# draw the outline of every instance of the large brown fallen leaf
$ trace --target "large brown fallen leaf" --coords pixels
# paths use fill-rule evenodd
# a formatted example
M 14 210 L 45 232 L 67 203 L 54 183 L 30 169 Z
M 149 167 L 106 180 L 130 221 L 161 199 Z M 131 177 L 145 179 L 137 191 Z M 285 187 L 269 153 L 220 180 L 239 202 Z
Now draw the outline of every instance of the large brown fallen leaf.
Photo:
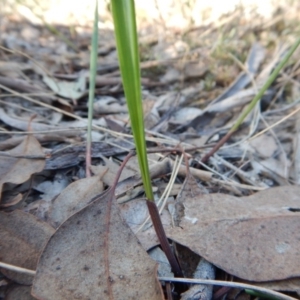
M 168 237 L 189 248 L 215 265 L 231 274 L 244 279 L 254 281 L 268 281 L 300 276 L 300 186 L 288 186 L 272 188 L 257 193 L 251 196 L 239 198 L 224 194 L 213 194 L 205 195 L 193 185 L 193 189 L 184 200 L 184 215 L 181 220 L 178 227 L 166 227 Z
M 48 240 L 55 230 L 49 225 L 39 220 L 34 215 L 17 210 L 11 213 L 0 212 L 0 261 L 6 263 L 33 270 L 36 268 L 38 259 L 42 251 Z M 11 271 L 5 269 L 1 269 L 1 272 L 7 277 L 18 283 L 27 285 L 32 283 L 32 276 Z
M 91 202 L 91 199 L 96 196 L 103 192 L 103 183 L 101 180 L 101 175 L 99 176 L 95 176 L 78 180 L 68 185 L 54 201 L 49 213 L 49 220 L 52 226 L 56 228 L 60 226 L 62 222 L 69 218 L 70 216 L 78 211 Z
M 14 300 L 18 299 L 23 300 L 34 300 L 34 299 L 31 295 L 31 288 L 30 286 L 18 285 L 13 285 L 6 291 L 5 296 L 5 300 Z
M 110 189 L 100 197 L 65 221 L 51 238 L 40 258 L 33 286 L 32 294 L 39 299 L 54 299 L 58 300 L 73 299 L 163 299 L 161 288 L 156 276 L 156 265 L 142 248 L 134 235 L 120 215 L 114 196 L 114 190 Z
M 29 135 L 24 140 L 22 143 L 10 151 L 8 151 L 5 153 L 12 156 L 0 156 L 0 193 L 1 195 L 3 184 L 6 183 L 10 183 L 19 184 L 24 182 L 29 179 L 32 174 L 39 172 L 43 170 L 45 165 L 45 159 L 27 158 L 20 158 L 20 156 L 25 157 L 43 157 L 44 153 L 38 141 L 33 136 Z M 19 157 L 12 157 L 17 156 Z

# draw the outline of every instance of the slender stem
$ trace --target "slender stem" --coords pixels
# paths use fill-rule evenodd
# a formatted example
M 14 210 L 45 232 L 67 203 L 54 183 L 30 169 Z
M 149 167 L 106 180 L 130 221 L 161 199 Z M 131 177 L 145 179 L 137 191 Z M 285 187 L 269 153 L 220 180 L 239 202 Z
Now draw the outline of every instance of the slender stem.
M 172 271 L 176 277 L 183 277 L 183 274 L 178 262 L 170 246 L 166 235 L 163 227 L 159 213 L 159 212 L 155 203 L 155 202 L 151 201 L 147 201 L 147 205 L 149 213 L 151 217 L 152 222 L 157 235 L 161 246 L 171 266 L 172 270 Z
M 157 278 L 161 281 L 172 282 L 178 282 L 196 284 L 204 284 L 211 285 L 224 286 L 237 288 L 248 289 L 260 292 L 270 296 L 275 297 L 278 299 L 287 300 L 295 300 L 298 298 L 294 298 L 286 295 L 266 288 L 260 287 L 253 285 L 236 282 L 224 281 L 215 280 L 199 279 L 176 278 L 169 277 L 161 277 Z
M 283 68 L 300 44 L 300 37 L 293 45 L 290 49 L 286 54 L 282 60 L 274 70 L 268 79 L 260 90 L 250 103 L 248 106 L 246 110 L 245 109 L 232 127 L 226 135 L 217 143 L 213 149 L 202 158 L 201 162 L 205 163 L 216 151 L 220 149 L 220 147 L 224 145 L 225 143 L 233 134 L 239 127 L 242 123 L 246 117 L 253 109 L 257 103 L 259 101 L 266 91 L 271 85 L 278 75 L 282 68 Z
M 230 130 L 210 151 L 201 159 L 202 164 L 203 163 L 207 162 L 207 161 L 214 153 L 220 149 L 233 134 L 235 131 Z

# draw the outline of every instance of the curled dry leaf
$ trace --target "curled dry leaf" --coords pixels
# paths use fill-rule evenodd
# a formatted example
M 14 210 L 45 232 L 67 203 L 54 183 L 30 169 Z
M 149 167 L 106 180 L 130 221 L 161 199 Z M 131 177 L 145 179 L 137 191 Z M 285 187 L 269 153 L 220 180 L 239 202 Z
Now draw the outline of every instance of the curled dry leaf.
M 12 150 L 7 152 L 7 154 L 11 155 L 10 157 L 6 156 L 0 156 L 0 194 L 4 183 L 10 183 L 19 184 L 24 182 L 29 179 L 31 175 L 35 173 L 40 172 L 44 169 L 45 163 L 45 159 L 25 158 L 18 158 L 21 156 L 24 157 L 31 157 L 29 156 L 41 157 L 45 155 L 39 143 L 36 138 L 30 135 L 24 139 L 22 143 Z M 13 157 L 18 155 L 19 157 Z
M 31 214 L 16 210 L 11 213 L 0 212 L 0 261 L 9 264 L 33 270 L 36 269 L 38 258 L 51 235 L 56 231 L 49 225 L 39 220 Z M 27 285 L 32 283 L 33 276 L 27 274 L 23 274 L 1 268 L 1 271 L 5 276 L 18 283 Z
M 287 278 L 300 276 L 300 253 L 299 249 L 300 243 L 300 202 L 299 198 L 300 186 L 286 186 L 273 188 L 259 192 L 251 196 L 239 198 L 223 194 L 200 195 L 186 198 L 184 202 L 185 211 L 179 227 L 166 227 L 168 237 L 189 248 L 215 265 L 231 274 L 244 279 L 258 282 L 263 281 L 279 280 Z
M 5 208 L 13 206 L 17 204 L 22 201 L 23 197 L 24 196 L 20 193 L 18 193 L 18 194 L 8 198 L 9 199 L 2 198 L 2 203 L 0 205 L 1 208 Z
M 65 221 L 51 238 L 40 258 L 37 269 L 32 292 L 34 296 L 40 299 L 54 299 L 58 300 L 73 299 L 163 299 L 161 288 L 156 276 L 156 265 L 142 248 L 133 233 L 121 218 L 114 196 L 114 189 L 110 189 L 100 197 Z

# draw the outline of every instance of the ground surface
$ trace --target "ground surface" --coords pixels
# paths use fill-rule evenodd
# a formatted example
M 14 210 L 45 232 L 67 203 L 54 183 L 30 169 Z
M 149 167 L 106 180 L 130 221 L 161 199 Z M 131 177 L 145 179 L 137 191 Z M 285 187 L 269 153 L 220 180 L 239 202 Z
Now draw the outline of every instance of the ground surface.
M 300 79 L 299 71 L 300 53 L 299 49 L 234 136 L 205 165 L 200 160 L 228 131 L 300 34 L 300 5 L 293 2 L 276 7 L 253 10 L 241 7 L 227 7 L 227 14 L 221 16 L 217 10 L 209 16 L 196 17 L 200 6 L 196 3 L 177 4 L 176 11 L 155 6 L 145 8 L 138 2 L 137 6 L 139 27 L 143 101 L 148 149 L 161 149 L 180 147 L 186 148 L 187 156 L 161 151 L 149 154 L 153 186 L 168 237 L 172 240 L 186 277 L 201 276 L 232 281 L 246 281 L 285 292 L 299 299 L 300 283 L 299 235 L 300 229 L 299 216 L 300 206 L 298 185 L 300 181 L 299 123 Z M 109 223 L 100 224 L 96 229 L 89 223 L 90 209 L 105 211 L 111 195 L 98 196 L 111 186 L 122 161 L 130 149 L 134 149 L 118 65 L 110 14 L 101 10 L 97 86 L 95 102 L 91 178 L 86 178 L 85 161 L 89 56 L 92 5 L 85 8 L 76 16 L 65 10 L 62 1 L 58 6 L 46 9 L 27 3 L 17 6 L 7 2 L 0 21 L 0 168 L 1 196 L 0 209 L 0 262 L 36 271 L 38 259 L 43 251 L 33 285 L 34 297 L 48 299 L 84 299 L 85 291 L 92 293 L 96 274 L 92 267 L 101 255 L 95 249 L 105 248 L 101 242 L 94 244 L 98 231 Z M 126 167 L 115 192 L 119 208 L 131 231 L 121 222 L 115 221 L 116 227 L 111 229 L 111 250 L 103 254 L 103 261 L 117 261 L 115 268 L 125 272 L 118 276 L 110 270 L 114 286 L 123 287 L 120 278 L 133 266 L 148 264 L 147 255 L 134 254 L 130 257 L 116 249 L 136 249 L 134 235 L 125 241 L 121 238 L 134 232 L 145 251 L 158 245 L 153 229 L 148 224 L 141 226 L 148 217 L 136 159 L 132 158 Z M 6 299 L 32 299 L 30 292 L 34 276 L 1 268 L 0 279 L 1 298 Z M 155 289 L 138 289 L 135 298 L 152 294 L 154 299 L 161 299 L 154 272 L 142 273 L 154 267 L 150 263 L 139 271 L 144 281 L 136 282 L 134 286 L 147 286 L 151 277 Z M 239 290 L 202 290 L 205 300 L 223 293 L 233 300 Z M 57 287 L 57 281 L 47 281 L 49 274 L 61 282 L 74 283 L 73 294 L 66 294 L 63 283 L 55 297 L 51 294 Z M 68 268 L 77 257 L 81 257 L 78 269 Z M 61 253 L 61 263 L 53 270 L 57 258 L 54 253 Z M 74 242 L 79 252 L 74 252 L 67 247 Z M 176 287 L 172 297 L 179 298 L 180 288 Z M 171 276 L 168 267 L 159 276 Z M 103 289 L 109 289 L 111 284 L 104 280 Z M 76 232 L 73 223 L 82 226 Z M 40 294 L 48 289 L 51 296 Z M 245 293 L 237 297 L 251 298 Z M 61 269 L 68 272 L 56 274 Z M 167 285 L 162 288 L 167 294 Z

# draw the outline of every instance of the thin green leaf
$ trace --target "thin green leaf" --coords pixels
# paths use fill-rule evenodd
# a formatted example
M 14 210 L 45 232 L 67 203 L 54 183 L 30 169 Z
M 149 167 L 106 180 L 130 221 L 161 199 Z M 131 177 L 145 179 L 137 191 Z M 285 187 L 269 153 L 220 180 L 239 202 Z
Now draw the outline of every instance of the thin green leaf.
M 125 0 L 121 1 L 117 0 L 111 0 L 111 5 L 115 29 L 115 35 L 118 53 L 120 67 L 124 90 L 130 116 L 132 130 L 135 142 L 138 159 L 145 191 L 148 199 L 153 201 L 153 195 L 148 165 L 145 139 L 143 113 L 142 106 L 141 91 L 140 74 L 139 57 L 136 26 L 134 0 Z
M 266 91 L 277 77 L 282 68 L 284 67 L 292 55 L 298 47 L 300 44 L 300 38 L 299 38 L 290 49 L 279 64 L 278 65 L 271 74 L 266 82 L 263 86 L 259 91 L 257 95 L 256 95 L 248 106 L 246 110 L 242 113 L 238 119 L 230 130 L 231 131 L 233 132 L 237 130 L 246 117 L 253 109 L 258 101 L 259 101 Z
M 280 71 L 281 71 L 300 44 L 300 37 L 293 45 L 290 49 L 286 54 L 282 60 L 278 65 L 273 71 L 263 86 L 259 91 L 257 95 L 255 96 L 246 109 L 242 113 L 234 124 L 225 136 L 201 159 L 201 162 L 204 163 L 215 153 L 223 146 L 239 127 L 247 116 L 253 109 L 257 103 L 259 101 L 266 91 L 277 77 Z

